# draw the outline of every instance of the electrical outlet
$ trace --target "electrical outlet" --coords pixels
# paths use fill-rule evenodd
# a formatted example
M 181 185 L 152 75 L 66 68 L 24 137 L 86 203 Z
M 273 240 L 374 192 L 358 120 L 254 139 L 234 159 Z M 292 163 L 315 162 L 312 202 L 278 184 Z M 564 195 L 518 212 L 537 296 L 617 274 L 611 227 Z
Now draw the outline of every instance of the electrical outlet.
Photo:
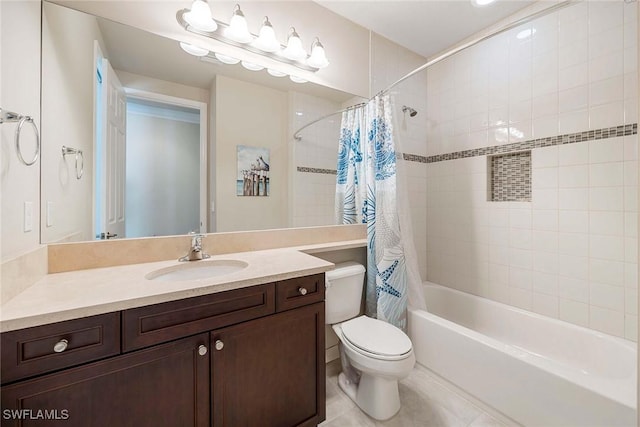
M 49 227 L 53 226 L 54 220 L 54 204 L 51 200 L 47 202 L 46 221 L 46 226 Z
M 33 202 L 28 201 L 30 202 L 24 202 L 24 232 L 28 232 L 32 231 L 33 227 Z

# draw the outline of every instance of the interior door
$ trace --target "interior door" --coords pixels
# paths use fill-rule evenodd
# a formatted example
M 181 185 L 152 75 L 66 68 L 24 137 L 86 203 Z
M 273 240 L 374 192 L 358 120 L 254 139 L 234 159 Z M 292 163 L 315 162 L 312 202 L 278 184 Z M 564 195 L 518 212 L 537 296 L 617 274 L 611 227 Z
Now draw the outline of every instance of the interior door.
M 98 161 L 102 172 L 100 193 L 102 214 L 101 219 L 101 229 L 98 238 L 105 239 L 117 237 L 125 237 L 125 187 L 126 153 L 126 97 L 124 89 L 113 69 L 105 57 L 102 66 L 103 73 L 102 92 L 102 112 L 103 116 L 101 146 L 98 151 Z

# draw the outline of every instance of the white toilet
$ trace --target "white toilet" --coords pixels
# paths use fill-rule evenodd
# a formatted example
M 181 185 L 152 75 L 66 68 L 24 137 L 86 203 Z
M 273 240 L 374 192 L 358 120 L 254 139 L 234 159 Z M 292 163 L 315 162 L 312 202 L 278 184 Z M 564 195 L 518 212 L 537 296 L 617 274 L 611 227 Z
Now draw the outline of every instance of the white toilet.
M 415 365 L 415 357 L 410 339 L 402 330 L 388 323 L 359 314 L 362 300 L 365 268 L 354 261 L 336 265 L 334 270 L 326 272 L 326 323 L 331 325 L 340 340 L 340 350 L 343 363 L 343 370 L 338 379 L 340 387 L 366 414 L 378 420 L 388 420 L 400 410 L 398 382 L 409 374 Z

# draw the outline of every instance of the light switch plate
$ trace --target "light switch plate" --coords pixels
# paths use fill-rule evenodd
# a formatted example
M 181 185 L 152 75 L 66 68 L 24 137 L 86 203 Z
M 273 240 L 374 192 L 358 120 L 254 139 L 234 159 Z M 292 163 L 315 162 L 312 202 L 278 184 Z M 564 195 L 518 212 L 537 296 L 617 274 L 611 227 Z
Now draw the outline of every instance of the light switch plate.
M 54 204 L 52 201 L 48 201 L 47 203 L 46 218 L 46 226 L 49 227 L 53 226 L 54 220 Z
M 32 231 L 33 227 L 33 202 L 28 201 L 24 201 L 24 232 L 28 232 Z

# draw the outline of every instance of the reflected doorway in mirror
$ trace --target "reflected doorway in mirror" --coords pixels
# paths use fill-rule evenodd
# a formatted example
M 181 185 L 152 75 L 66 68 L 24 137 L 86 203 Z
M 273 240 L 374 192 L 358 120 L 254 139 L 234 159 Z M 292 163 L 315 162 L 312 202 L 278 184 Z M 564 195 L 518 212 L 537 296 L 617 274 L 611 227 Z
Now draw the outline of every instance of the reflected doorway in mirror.
M 270 167 L 270 150 L 265 148 L 237 145 L 237 181 L 236 192 L 237 196 L 268 196 L 270 191 L 270 181 L 269 177 Z

